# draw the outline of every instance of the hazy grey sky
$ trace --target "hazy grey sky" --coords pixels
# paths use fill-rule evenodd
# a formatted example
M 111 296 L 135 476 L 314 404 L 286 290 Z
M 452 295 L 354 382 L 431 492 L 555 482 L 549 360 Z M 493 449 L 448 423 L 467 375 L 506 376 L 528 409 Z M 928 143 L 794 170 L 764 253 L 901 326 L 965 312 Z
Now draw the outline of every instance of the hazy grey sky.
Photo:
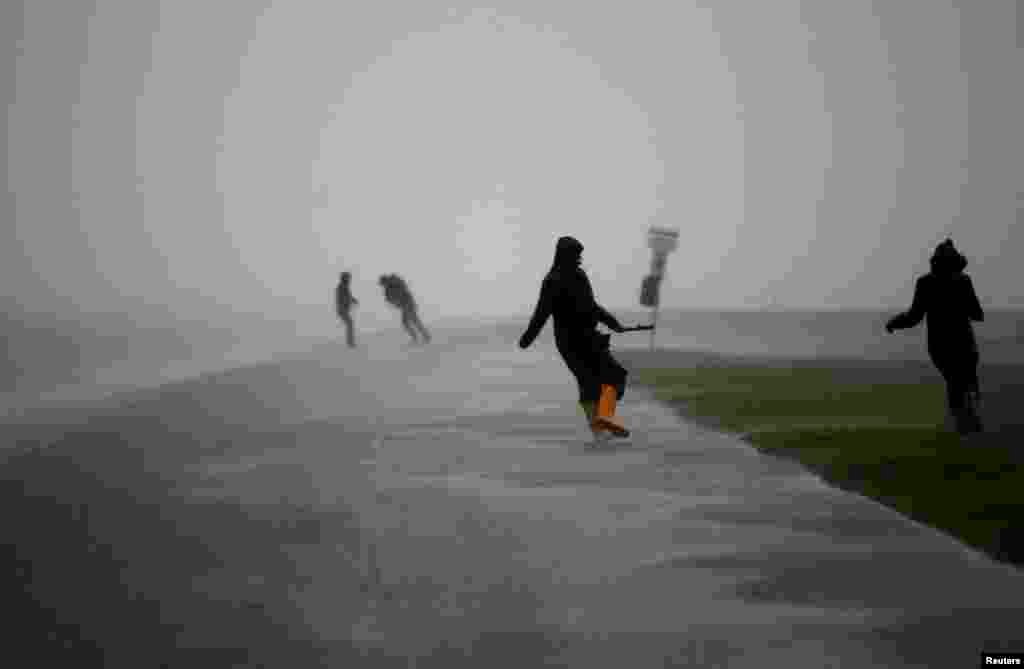
M 387 313 L 374 279 L 392 270 L 408 277 L 427 317 L 529 311 L 559 234 L 579 236 L 599 299 L 609 307 L 633 306 L 649 259 L 644 234 L 650 224 L 680 227 L 683 242 L 670 262 L 664 301 L 671 307 L 902 305 L 934 244 L 950 233 L 972 261 L 971 271 L 986 302 L 994 306 L 1022 300 L 1020 259 L 1024 252 L 1024 50 L 1015 0 L 948 3 L 942 0 L 605 3 L 507 2 L 488 7 L 425 0 L 403 3 L 102 0 L 90 2 L 4 3 L 1 16 L 8 159 L 0 274 L 5 295 L 41 309 L 130 310 L 143 307 L 185 315 L 263 311 L 288 317 L 319 308 L 328 323 L 330 293 L 339 271 L 349 269 L 366 312 Z

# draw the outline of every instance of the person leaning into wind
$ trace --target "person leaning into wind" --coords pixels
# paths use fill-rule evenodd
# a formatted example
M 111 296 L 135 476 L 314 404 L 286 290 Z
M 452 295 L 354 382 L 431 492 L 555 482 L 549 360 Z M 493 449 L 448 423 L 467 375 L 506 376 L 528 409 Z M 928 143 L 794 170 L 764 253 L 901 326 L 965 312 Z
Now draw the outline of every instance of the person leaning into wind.
M 930 261 L 931 271 L 917 279 L 911 306 L 907 311 L 891 318 L 886 324 L 887 332 L 914 327 L 925 319 L 927 326 L 927 347 L 931 360 L 946 381 L 947 403 L 958 431 L 962 433 L 982 431 L 982 424 L 977 412 L 977 403 L 980 396 L 978 376 L 979 353 L 971 322 L 984 321 L 984 313 L 969 275 L 964 271 L 969 261 L 955 248 L 951 239 L 946 239 L 936 247 Z
M 419 317 L 416 302 L 406 281 L 397 274 L 380 275 L 379 282 L 383 289 L 385 298 L 387 302 L 400 310 L 402 326 L 410 336 L 414 344 L 421 343 L 430 343 L 431 335 Z
M 616 332 L 626 331 L 619 321 L 596 302 L 589 279 L 580 265 L 584 246 L 573 237 L 560 237 L 557 242 L 554 263 L 542 282 L 540 296 L 529 324 L 519 341 L 520 349 L 527 349 L 540 333 L 549 316 L 553 317 L 556 348 L 578 384 L 580 402 L 594 435 L 606 431 L 616 436 L 628 436 L 629 432 L 615 416 L 616 402 L 622 399 L 626 385 L 627 371 L 612 357 L 608 347 L 608 336 L 597 331 L 596 326 L 600 321 Z

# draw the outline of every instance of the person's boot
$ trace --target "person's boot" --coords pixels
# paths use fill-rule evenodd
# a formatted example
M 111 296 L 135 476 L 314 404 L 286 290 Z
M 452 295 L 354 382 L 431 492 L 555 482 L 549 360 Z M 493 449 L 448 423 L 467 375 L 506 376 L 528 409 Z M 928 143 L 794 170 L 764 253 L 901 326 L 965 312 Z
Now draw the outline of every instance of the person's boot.
M 618 420 L 615 414 L 617 395 L 615 388 L 610 385 L 602 385 L 601 390 L 600 397 L 597 403 L 597 414 L 594 419 L 593 424 L 595 428 L 607 431 L 618 437 L 628 437 L 630 433 Z

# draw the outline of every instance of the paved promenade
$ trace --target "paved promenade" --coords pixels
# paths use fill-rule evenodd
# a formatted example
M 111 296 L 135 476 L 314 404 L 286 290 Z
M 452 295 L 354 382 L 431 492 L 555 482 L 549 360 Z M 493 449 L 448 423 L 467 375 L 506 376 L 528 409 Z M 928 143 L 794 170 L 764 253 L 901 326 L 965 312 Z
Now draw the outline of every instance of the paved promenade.
M 422 350 L 380 341 L 363 351 L 324 346 L 305 359 L 245 368 L 131 394 L 89 413 L 62 412 L 64 424 L 6 426 L 0 491 L 20 558 L 30 561 L 35 596 L 104 645 L 108 666 L 229 667 L 733 667 L 956 668 L 976 666 L 981 648 L 1024 647 L 1024 575 L 863 498 L 831 489 L 793 464 L 760 455 L 741 441 L 689 424 L 633 387 L 620 410 L 634 437 L 590 446 L 569 378 L 550 347 L 523 352 L 507 342 L 465 335 Z M 68 636 L 68 647 L 88 647 Z

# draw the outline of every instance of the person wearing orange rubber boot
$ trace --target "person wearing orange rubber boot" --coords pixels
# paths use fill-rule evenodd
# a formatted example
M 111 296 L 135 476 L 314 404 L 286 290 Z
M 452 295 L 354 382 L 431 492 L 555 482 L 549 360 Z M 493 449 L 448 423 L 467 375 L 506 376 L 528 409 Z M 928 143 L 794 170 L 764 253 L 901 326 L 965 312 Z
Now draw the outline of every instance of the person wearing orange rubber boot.
M 621 437 L 629 436 L 629 432 L 615 415 L 616 404 L 624 395 L 627 372 L 612 356 L 608 344 L 610 335 L 603 335 L 595 328 L 600 321 L 615 332 L 623 332 L 624 328 L 617 319 L 596 302 L 590 282 L 581 265 L 583 245 L 573 237 L 562 237 L 557 240 L 554 264 L 543 281 L 539 299 L 529 324 L 519 341 L 519 348 L 526 349 L 533 343 L 549 317 L 553 317 L 556 348 L 578 383 L 580 403 L 595 437 L 604 432 Z

